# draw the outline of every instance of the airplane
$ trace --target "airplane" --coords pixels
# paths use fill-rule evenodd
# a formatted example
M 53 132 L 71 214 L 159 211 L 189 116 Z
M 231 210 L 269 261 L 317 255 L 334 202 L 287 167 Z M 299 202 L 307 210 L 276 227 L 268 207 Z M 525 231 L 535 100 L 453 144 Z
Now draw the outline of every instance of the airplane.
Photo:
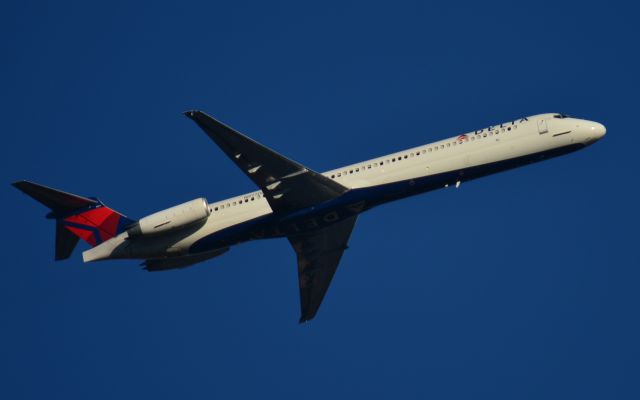
M 141 259 L 147 271 L 161 271 L 182 268 L 222 255 L 235 245 L 252 240 L 287 237 L 297 256 L 301 315 L 300 324 L 314 318 L 324 298 L 360 214 L 382 204 L 414 195 L 452 186 L 459 187 L 461 183 L 575 151 L 593 144 L 605 135 L 607 129 L 600 123 L 555 113 L 541 114 L 518 119 L 321 173 L 315 171 L 274 151 L 200 111 L 194 110 L 185 112 L 257 186 L 260 190 L 212 203 L 200 198 L 133 220 L 108 207 L 96 198 L 76 195 L 24 180 L 13 183 L 15 187 L 50 209 L 46 217 L 56 221 L 55 260 L 69 259 L 80 238 L 93 247 L 82 254 L 84 262 L 114 259 Z

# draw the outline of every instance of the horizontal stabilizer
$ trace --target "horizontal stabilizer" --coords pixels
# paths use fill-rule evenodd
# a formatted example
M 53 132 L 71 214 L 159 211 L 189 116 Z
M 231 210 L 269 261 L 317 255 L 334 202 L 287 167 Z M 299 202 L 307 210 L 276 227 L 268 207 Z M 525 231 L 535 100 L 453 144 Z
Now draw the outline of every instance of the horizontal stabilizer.
M 24 180 L 13 183 L 13 186 L 47 207 L 52 210 L 54 214 L 62 215 L 87 207 L 97 205 L 98 201 L 58 190 L 45 186 Z

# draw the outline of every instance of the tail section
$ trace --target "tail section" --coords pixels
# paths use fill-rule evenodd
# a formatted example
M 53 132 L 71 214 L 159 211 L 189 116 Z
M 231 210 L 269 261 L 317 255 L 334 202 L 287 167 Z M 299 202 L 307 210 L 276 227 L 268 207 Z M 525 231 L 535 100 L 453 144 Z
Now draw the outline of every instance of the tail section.
M 67 229 L 65 227 L 59 219 L 56 223 L 56 232 L 55 255 L 55 261 L 62 260 L 69 258 L 76 246 L 80 238 Z
M 27 181 L 20 181 L 12 184 L 19 190 L 46 206 L 52 211 L 46 217 L 56 220 L 56 260 L 66 259 L 71 255 L 80 237 L 93 247 L 118 235 L 134 222 L 123 215 L 106 206 L 97 199 L 84 197 L 65 192 Z

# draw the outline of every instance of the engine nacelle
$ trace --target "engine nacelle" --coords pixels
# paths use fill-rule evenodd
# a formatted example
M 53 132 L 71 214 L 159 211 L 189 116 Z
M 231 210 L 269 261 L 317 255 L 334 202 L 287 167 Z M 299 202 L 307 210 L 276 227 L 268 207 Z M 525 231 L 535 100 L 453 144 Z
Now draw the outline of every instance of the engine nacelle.
M 209 216 L 211 211 L 205 198 L 199 198 L 170 208 L 150 215 L 141 219 L 126 231 L 132 237 L 154 235 L 165 233 L 186 227 L 197 222 L 205 219 Z

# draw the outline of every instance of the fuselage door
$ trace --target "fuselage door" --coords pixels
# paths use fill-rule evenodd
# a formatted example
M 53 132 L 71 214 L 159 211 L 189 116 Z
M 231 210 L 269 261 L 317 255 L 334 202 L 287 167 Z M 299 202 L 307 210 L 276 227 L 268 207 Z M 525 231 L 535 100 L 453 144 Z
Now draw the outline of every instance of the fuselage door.
M 548 132 L 547 121 L 543 119 L 539 120 L 538 119 L 537 123 L 539 134 L 544 134 Z

